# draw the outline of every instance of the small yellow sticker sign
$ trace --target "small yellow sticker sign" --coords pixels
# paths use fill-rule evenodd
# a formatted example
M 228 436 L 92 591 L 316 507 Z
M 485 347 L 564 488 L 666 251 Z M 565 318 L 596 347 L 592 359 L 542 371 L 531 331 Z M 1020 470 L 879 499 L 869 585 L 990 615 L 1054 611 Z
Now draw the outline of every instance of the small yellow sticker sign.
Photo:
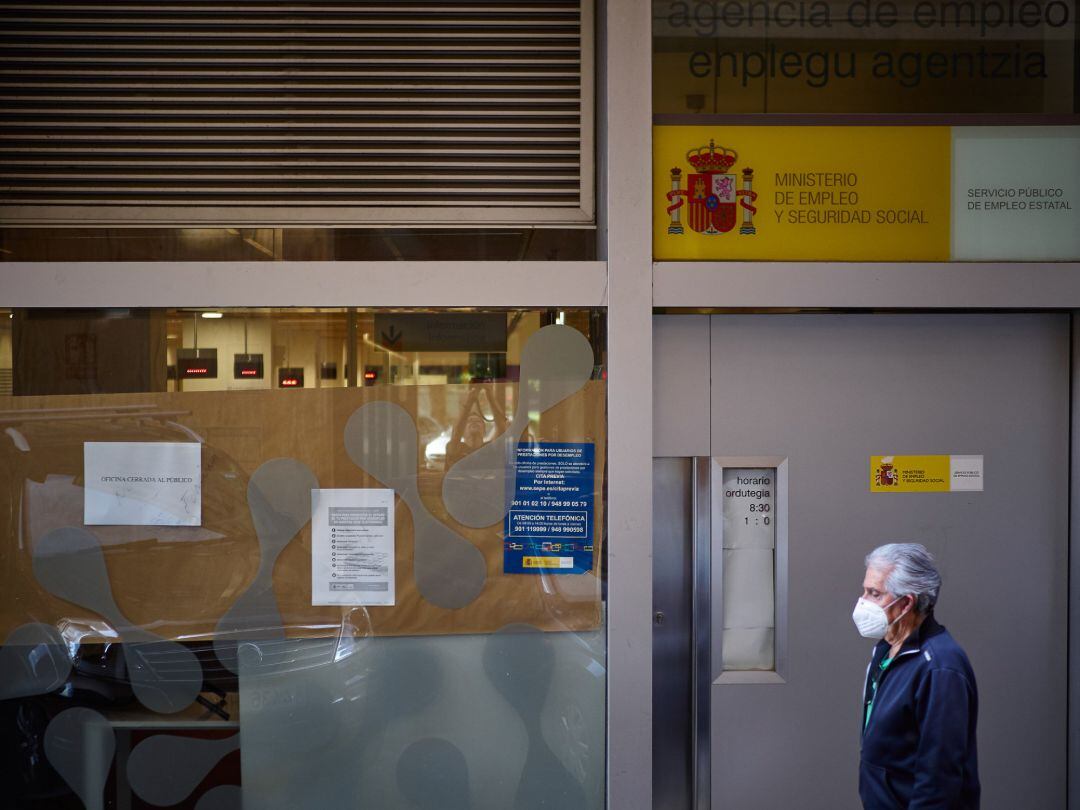
M 875 455 L 870 457 L 870 492 L 890 493 L 897 492 L 930 492 L 983 491 L 983 455 Z
M 522 568 L 573 568 L 573 557 L 554 557 L 524 556 L 522 559 Z
M 901 260 L 948 261 L 950 251 L 950 128 L 934 126 L 864 127 L 711 126 L 655 126 L 654 131 L 654 256 L 661 260 Z

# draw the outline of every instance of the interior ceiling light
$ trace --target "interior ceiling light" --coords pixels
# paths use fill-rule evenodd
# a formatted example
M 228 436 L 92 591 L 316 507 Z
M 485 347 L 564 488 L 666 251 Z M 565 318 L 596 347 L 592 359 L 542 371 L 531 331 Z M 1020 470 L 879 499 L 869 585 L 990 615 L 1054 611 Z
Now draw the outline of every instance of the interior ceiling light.
M 201 317 L 207 319 L 219 319 L 223 318 L 223 313 L 218 311 L 205 311 L 201 313 Z

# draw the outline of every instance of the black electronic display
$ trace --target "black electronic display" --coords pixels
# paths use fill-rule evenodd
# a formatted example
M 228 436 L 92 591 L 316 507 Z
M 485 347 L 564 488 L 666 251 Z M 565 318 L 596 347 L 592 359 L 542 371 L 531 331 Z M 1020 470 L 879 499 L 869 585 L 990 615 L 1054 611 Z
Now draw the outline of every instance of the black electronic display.
M 278 386 L 281 388 L 304 388 L 304 371 L 303 367 L 286 367 L 278 369 Z
M 263 379 L 264 375 L 264 365 L 263 356 L 260 352 L 255 354 L 234 354 L 234 379 Z

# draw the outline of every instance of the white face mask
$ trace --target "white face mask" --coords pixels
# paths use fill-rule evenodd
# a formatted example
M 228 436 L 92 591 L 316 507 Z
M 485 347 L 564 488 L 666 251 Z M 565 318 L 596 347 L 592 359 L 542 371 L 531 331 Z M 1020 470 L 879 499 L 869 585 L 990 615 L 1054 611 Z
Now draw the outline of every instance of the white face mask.
M 866 638 L 879 640 L 883 639 L 889 627 L 905 615 L 904 613 L 891 623 L 884 611 L 905 597 L 899 597 L 884 608 L 864 598 L 859 598 L 853 611 L 852 618 L 861 636 Z

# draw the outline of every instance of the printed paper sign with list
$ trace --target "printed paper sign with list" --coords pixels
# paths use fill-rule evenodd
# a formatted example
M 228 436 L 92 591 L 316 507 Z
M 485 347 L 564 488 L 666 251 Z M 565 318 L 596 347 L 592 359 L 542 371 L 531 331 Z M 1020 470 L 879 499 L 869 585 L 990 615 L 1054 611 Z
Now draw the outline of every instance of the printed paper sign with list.
M 395 604 L 394 507 L 394 492 L 388 489 L 312 489 L 312 605 L 350 605 L 391 606 Z

